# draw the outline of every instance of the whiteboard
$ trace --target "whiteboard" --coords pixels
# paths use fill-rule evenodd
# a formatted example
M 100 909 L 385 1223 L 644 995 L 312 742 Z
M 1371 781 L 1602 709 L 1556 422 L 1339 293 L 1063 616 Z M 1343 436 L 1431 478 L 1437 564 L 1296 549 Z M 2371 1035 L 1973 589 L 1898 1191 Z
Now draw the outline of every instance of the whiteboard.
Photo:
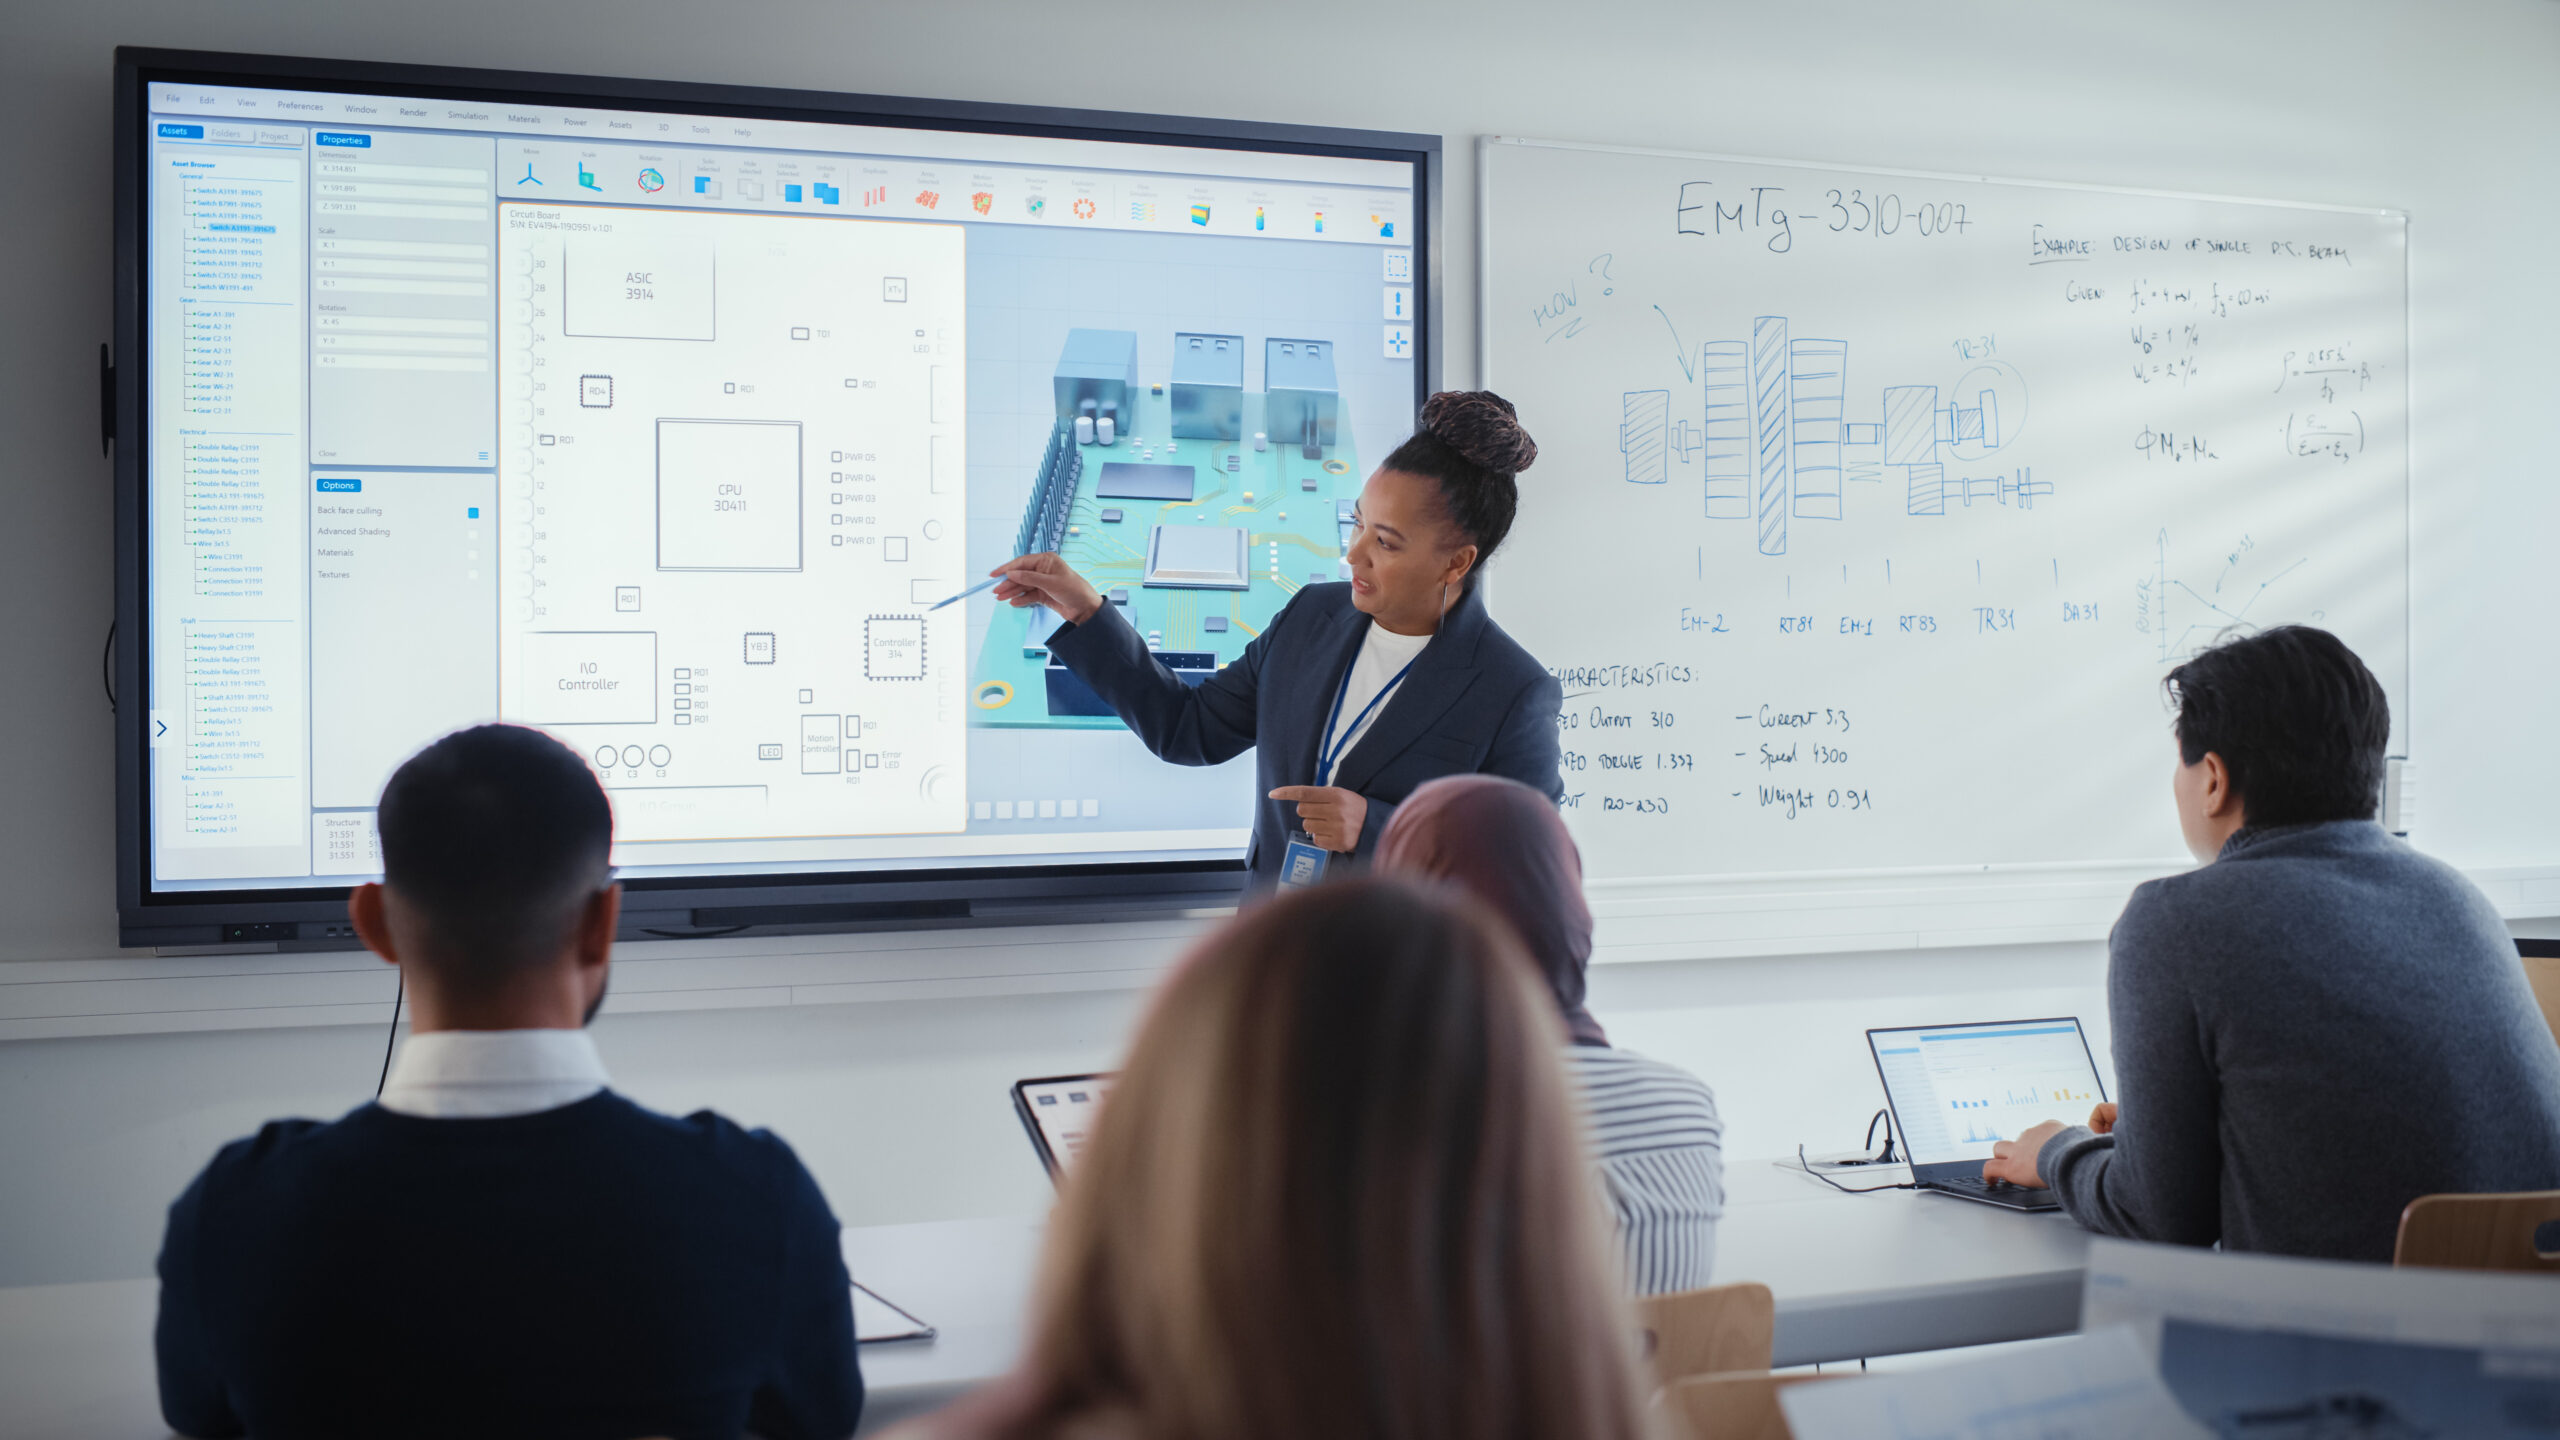
M 2399 213 L 1490 138 L 1480 146 L 1480 375 L 1513 402 L 1540 446 L 1514 532 L 1488 580 L 1504 625 L 1565 682 L 1566 816 L 1598 881 L 1791 877 L 1787 905 L 1820 908 L 1825 890 L 1910 909 L 1916 890 L 1889 877 L 2033 877 L 2087 896 L 2077 913 L 2108 916 L 2132 880 L 2186 864 L 2168 789 L 2174 754 L 2160 682 L 2165 670 L 2232 627 L 2308 622 L 2337 632 L 2383 680 L 2395 713 L 2394 755 L 2408 753 L 2407 219 Z

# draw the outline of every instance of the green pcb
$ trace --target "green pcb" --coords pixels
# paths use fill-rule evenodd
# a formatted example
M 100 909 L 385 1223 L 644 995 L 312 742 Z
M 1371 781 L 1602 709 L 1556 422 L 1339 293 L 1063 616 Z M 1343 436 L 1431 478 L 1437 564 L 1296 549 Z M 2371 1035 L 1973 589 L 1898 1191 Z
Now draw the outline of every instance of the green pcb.
M 1263 428 L 1264 396 L 1244 395 L 1242 440 L 1171 439 L 1171 403 L 1160 383 L 1142 389 L 1131 435 L 1080 447 L 1082 464 L 1060 549 L 1063 558 L 1120 607 L 1130 625 L 1188 679 L 1235 659 L 1295 593 L 1309 583 L 1338 580 L 1345 541 L 1344 522 L 1365 478 L 1357 465 L 1348 410 L 1336 411 L 1336 443 L 1309 460 L 1295 440 L 1256 451 L 1250 437 Z M 1079 682 L 1049 676 L 1049 655 L 1029 630 L 1048 619 L 1042 610 L 999 607 L 990 621 L 969 685 L 972 723 L 981 727 L 1116 728 L 1123 722 L 1098 707 Z M 1150 545 L 1158 526 L 1198 531 L 1225 526 L 1244 531 L 1243 588 L 1146 582 Z M 1113 498 L 1100 495 L 1106 463 L 1193 467 L 1190 500 Z M 1041 455 L 1022 456 L 1024 467 L 1037 469 Z

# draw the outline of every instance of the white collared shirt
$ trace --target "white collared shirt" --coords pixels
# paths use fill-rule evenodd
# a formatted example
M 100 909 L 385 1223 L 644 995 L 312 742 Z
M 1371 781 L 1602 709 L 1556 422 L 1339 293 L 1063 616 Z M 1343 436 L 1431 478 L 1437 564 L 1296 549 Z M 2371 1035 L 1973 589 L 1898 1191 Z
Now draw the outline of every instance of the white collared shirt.
M 498 1031 L 440 1031 L 412 1034 L 399 1050 L 378 1102 L 387 1110 L 423 1118 L 498 1118 L 551 1110 L 584 1100 L 605 1089 L 609 1079 L 590 1035 L 582 1029 L 517 1029 Z

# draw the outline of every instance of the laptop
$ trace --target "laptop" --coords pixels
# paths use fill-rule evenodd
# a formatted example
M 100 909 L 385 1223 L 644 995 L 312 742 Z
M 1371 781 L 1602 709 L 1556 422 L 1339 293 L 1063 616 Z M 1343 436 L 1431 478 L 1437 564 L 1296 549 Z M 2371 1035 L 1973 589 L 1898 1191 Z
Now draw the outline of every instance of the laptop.
M 2079 1125 L 2106 1096 L 2077 1017 L 1867 1030 L 1866 1034 L 1917 1188 L 2020 1211 L 2060 1209 L 2051 1191 L 1986 1180 L 1980 1172 L 1994 1145 L 2049 1119 Z
M 1020 1080 L 1012 1088 L 1014 1107 L 1032 1144 L 1053 1183 L 1059 1183 L 1087 1141 L 1102 1100 L 1114 1077 L 1108 1073 Z

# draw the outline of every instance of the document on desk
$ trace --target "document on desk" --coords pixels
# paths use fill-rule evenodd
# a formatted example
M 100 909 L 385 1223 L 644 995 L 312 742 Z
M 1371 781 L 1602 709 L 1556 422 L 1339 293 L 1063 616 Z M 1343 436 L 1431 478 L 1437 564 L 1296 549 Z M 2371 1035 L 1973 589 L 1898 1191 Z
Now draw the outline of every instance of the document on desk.
M 1780 1402 L 1796 1440 L 2169 1440 L 2211 1440 L 2212 1433 L 2189 1418 L 2161 1382 L 2144 1348 L 2128 1328 L 2083 1333 L 2027 1352 L 1921 1370 L 1794 1386 L 1780 1392 Z
M 2411 1268 L 2222 1253 L 2101 1239 L 2091 1244 L 2083 1326 L 2120 1326 L 2156 1356 L 2158 1374 L 2184 1410 L 2227 1434 L 2497 1436 L 2560 1431 L 2560 1301 L 2548 1276 Z
M 2549 1276 L 2409 1267 L 2227 1253 L 2098 1237 L 2090 1242 L 2082 1324 L 2085 1330 L 2129 1323 L 2139 1338 L 2154 1346 L 2166 1319 L 2440 1345 L 2560 1353 L 2560 1304 Z

